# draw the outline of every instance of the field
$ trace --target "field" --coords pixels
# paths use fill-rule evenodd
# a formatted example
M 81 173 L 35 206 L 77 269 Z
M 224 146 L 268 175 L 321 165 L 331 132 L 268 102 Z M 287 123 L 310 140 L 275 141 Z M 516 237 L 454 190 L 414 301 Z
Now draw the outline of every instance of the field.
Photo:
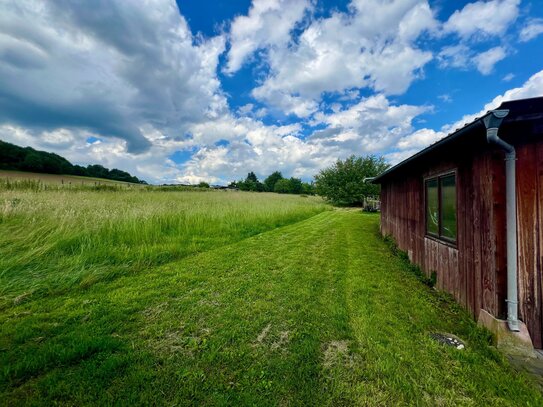
M 147 189 L 123 191 L 59 190 L 36 191 L 12 188 L 0 192 L 0 404 L 7 405 L 149 405 L 512 405 L 542 406 L 543 398 L 529 377 L 514 372 L 502 356 L 489 345 L 490 338 L 449 297 L 423 284 L 404 259 L 394 254 L 378 234 L 378 215 L 352 210 L 334 210 L 317 198 L 237 192 L 166 192 Z M 429 336 L 435 332 L 450 332 L 464 339 L 468 347 L 462 351 L 440 345 Z
M 0 181 L 6 181 L 19 182 L 23 180 L 28 180 L 37 181 L 47 185 L 63 185 L 67 187 L 71 186 L 90 185 L 104 185 L 127 186 L 132 186 L 136 187 L 140 185 L 127 183 L 125 182 L 100 178 L 87 177 L 71 175 L 63 175 L 39 173 L 5 170 L 0 170 Z

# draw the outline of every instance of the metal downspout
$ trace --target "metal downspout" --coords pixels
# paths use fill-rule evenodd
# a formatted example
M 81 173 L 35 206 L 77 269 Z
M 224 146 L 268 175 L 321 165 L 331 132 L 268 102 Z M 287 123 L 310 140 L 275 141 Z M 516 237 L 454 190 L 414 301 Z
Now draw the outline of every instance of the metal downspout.
M 503 120 L 509 112 L 509 110 L 494 110 L 482 119 L 486 127 L 487 142 L 499 145 L 506 153 L 505 159 L 506 163 L 506 202 L 507 254 L 507 290 L 508 326 L 511 331 L 519 331 L 518 311 L 517 264 L 517 221 L 516 198 L 516 152 L 514 147 L 498 137 L 498 130 Z

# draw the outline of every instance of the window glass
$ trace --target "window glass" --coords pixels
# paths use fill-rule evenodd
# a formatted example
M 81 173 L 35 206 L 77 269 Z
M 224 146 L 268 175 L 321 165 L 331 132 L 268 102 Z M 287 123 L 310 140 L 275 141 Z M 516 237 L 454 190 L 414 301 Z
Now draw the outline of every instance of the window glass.
M 439 208 L 438 187 L 438 183 L 437 179 L 436 179 L 426 181 L 426 227 L 427 233 L 431 234 L 438 235 L 439 232 L 438 223 L 439 216 L 438 215 Z
M 457 224 L 456 219 L 456 198 L 455 175 L 449 175 L 440 178 L 441 206 L 441 229 L 440 234 L 441 236 L 452 240 L 456 239 L 457 232 L 456 227 Z

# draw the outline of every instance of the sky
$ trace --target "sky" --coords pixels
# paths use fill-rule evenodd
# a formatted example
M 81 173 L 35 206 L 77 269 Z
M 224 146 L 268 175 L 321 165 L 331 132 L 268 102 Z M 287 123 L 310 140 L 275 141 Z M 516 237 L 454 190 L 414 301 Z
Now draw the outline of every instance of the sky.
M 446 0 L 163 0 L 0 0 L 0 140 L 57 153 L 80 165 L 99 163 L 107 167 L 123 169 L 151 183 L 199 183 L 227 184 L 253 171 L 262 179 L 277 169 L 285 175 L 310 180 L 319 170 L 353 154 L 383 156 L 394 165 L 506 100 L 543 96 L 543 0 L 450 1 Z

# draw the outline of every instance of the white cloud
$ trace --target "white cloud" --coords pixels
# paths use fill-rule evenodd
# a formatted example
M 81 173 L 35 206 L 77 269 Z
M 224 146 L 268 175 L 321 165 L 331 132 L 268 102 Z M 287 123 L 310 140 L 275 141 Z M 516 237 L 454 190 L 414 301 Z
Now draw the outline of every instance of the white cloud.
M 76 164 L 96 163 L 120 168 L 153 182 L 201 182 L 225 183 L 245 176 L 251 169 L 262 177 L 278 169 L 286 175 L 310 178 L 320 169 L 350 155 L 388 152 L 387 157 L 395 162 L 442 137 L 449 128 L 414 130 L 413 122 L 422 123 L 418 116 L 432 111 L 432 107 L 394 103 L 387 95 L 403 93 L 422 74 L 423 67 L 434 57 L 425 47 L 440 26 L 426 0 L 352 0 L 346 13 L 335 11 L 326 17 L 304 19 L 315 1 L 255 0 L 247 17 L 238 17 L 232 22 L 225 72 L 234 74 L 256 52 L 265 70 L 252 94 L 257 99 L 231 111 L 217 76 L 219 56 L 225 49 L 226 34 L 207 39 L 193 36 L 173 0 L 104 3 L 76 7 L 64 0 L 48 3 L 26 1 L 0 4 L 0 139 L 60 153 Z M 475 57 L 468 44 L 483 34 L 457 30 L 462 37 L 460 44 L 442 49 L 438 57 L 440 65 L 490 72 L 500 57 L 499 46 Z M 543 94 L 543 73 L 538 73 L 521 88 L 507 92 L 503 97 Z M 267 125 L 260 119 L 269 113 L 292 114 L 305 119 L 298 123 Z M 194 152 L 187 162 L 177 164 L 169 158 L 175 151 Z M 28 107 L 18 111 L 15 102 Z M 484 27 L 483 35 L 495 35 Z M 101 141 L 87 143 L 89 136 Z
M 536 97 L 541 97 L 543 94 L 543 70 L 533 75 L 520 87 L 514 88 L 507 91 L 502 95 L 497 96 L 490 102 L 486 104 L 482 110 L 474 114 L 469 114 L 462 117 L 463 118 L 454 123 L 443 127 L 442 131 L 447 133 L 464 126 L 464 125 L 473 121 L 478 117 L 483 116 L 487 111 L 495 109 L 503 102 L 513 100 Z
M 243 64 L 256 50 L 274 45 L 287 45 L 290 40 L 290 32 L 303 17 L 306 11 L 311 8 L 311 2 L 307 0 L 298 0 L 294 1 L 284 0 L 254 0 L 247 16 L 238 16 L 232 21 L 230 32 L 230 49 L 227 57 L 228 61 L 224 70 L 227 74 L 232 74 L 241 68 Z
M 511 89 L 496 97 L 490 102 L 486 104 L 482 110 L 474 114 L 465 115 L 459 120 L 453 123 L 445 125 L 438 131 L 430 129 L 421 129 L 400 138 L 393 149 L 389 153 L 385 154 L 385 158 L 393 164 L 400 162 L 458 129 L 484 115 L 490 110 L 498 108 L 503 102 L 513 100 L 535 97 L 541 97 L 543 94 L 543 70 L 530 77 L 521 87 Z
M 519 40 L 522 42 L 527 42 L 537 37 L 543 33 L 543 19 L 537 18 L 539 19 L 532 19 L 528 20 L 526 24 L 522 29 L 519 35 Z
M 268 59 L 270 72 L 261 85 L 253 90 L 252 95 L 257 99 L 282 110 L 286 113 L 306 117 L 317 111 L 322 92 L 342 93 L 353 88 L 368 88 L 388 94 L 403 94 L 411 83 L 421 75 L 421 70 L 432 57 L 432 53 L 417 48 L 415 41 L 423 32 L 434 30 L 437 24 L 426 0 L 389 1 L 377 0 L 352 1 L 349 13 L 334 12 L 327 18 L 316 19 L 303 31 L 294 43 L 287 46 L 269 48 Z
M 515 76 L 513 73 L 509 73 L 505 75 L 502 79 L 504 82 L 508 82 L 512 80 Z
M 416 150 L 424 148 L 433 143 L 444 137 L 446 134 L 442 132 L 437 132 L 431 129 L 424 128 L 416 131 L 408 136 L 403 137 L 398 141 L 397 146 L 400 150 L 410 150 L 408 151 Z
M 452 103 L 453 99 L 451 95 L 449 94 L 442 94 L 437 96 L 442 101 L 446 103 Z
M 464 44 L 456 44 L 458 45 L 446 46 L 439 52 L 437 58 L 439 63 L 442 68 L 451 67 L 463 69 L 467 69 L 470 65 L 471 61 L 471 56 L 472 52 L 469 47 Z
M 490 1 L 479 1 L 467 4 L 462 10 L 458 10 L 454 12 L 443 26 L 444 33 L 455 33 L 464 39 L 483 39 L 495 36 L 502 36 L 516 19 L 519 13 L 518 7 L 521 0 L 492 0 Z
M 504 48 L 500 46 L 498 46 L 481 53 L 474 58 L 474 61 L 477 68 L 483 75 L 487 75 L 492 72 L 496 63 L 502 60 L 506 57 L 506 52 Z
M 241 118 L 225 117 L 219 122 L 202 124 L 199 131 L 195 133 L 195 138 L 208 134 L 222 134 L 224 139 L 230 140 L 228 147 L 218 146 L 210 146 L 200 149 L 184 167 L 181 179 L 185 182 L 189 180 L 200 180 L 200 176 L 208 180 L 226 182 L 244 177 L 249 170 L 255 171 L 261 178 L 278 169 L 288 175 L 310 178 L 322 168 L 333 163 L 338 158 L 344 158 L 352 154 L 379 153 L 385 149 L 395 145 L 401 139 L 413 131 L 412 122 L 415 117 L 431 109 L 426 106 L 400 105 L 392 104 L 383 94 L 365 98 L 347 109 L 340 109 L 330 114 L 318 113 L 314 120 L 315 124 L 324 125 L 326 129 L 315 131 L 307 138 L 303 138 L 300 124 L 281 126 L 266 126 L 259 121 L 245 117 Z
M 506 49 L 504 47 L 500 46 L 495 47 L 477 54 L 471 48 L 464 44 L 457 44 L 459 45 L 448 46 L 444 47 L 440 52 L 437 57 L 440 67 L 445 68 L 451 67 L 466 70 L 471 68 L 475 68 L 484 75 L 487 75 L 491 73 L 496 63 L 504 59 L 507 55 Z
M 107 1 L 75 4 L 69 1 L 39 2 L 26 0 L 14 2 L 3 2 L 0 7 L 0 120 L 49 131 L 64 128 L 84 129 L 107 137 L 125 140 L 127 150 L 134 153 L 145 152 L 152 144 L 142 131 L 142 127 L 158 129 L 171 137 L 184 133 L 191 123 L 214 117 L 227 108 L 226 99 L 221 93 L 216 71 L 219 54 L 224 50 L 224 38 L 218 37 L 196 42 L 173 0 L 151 0 L 144 2 Z

